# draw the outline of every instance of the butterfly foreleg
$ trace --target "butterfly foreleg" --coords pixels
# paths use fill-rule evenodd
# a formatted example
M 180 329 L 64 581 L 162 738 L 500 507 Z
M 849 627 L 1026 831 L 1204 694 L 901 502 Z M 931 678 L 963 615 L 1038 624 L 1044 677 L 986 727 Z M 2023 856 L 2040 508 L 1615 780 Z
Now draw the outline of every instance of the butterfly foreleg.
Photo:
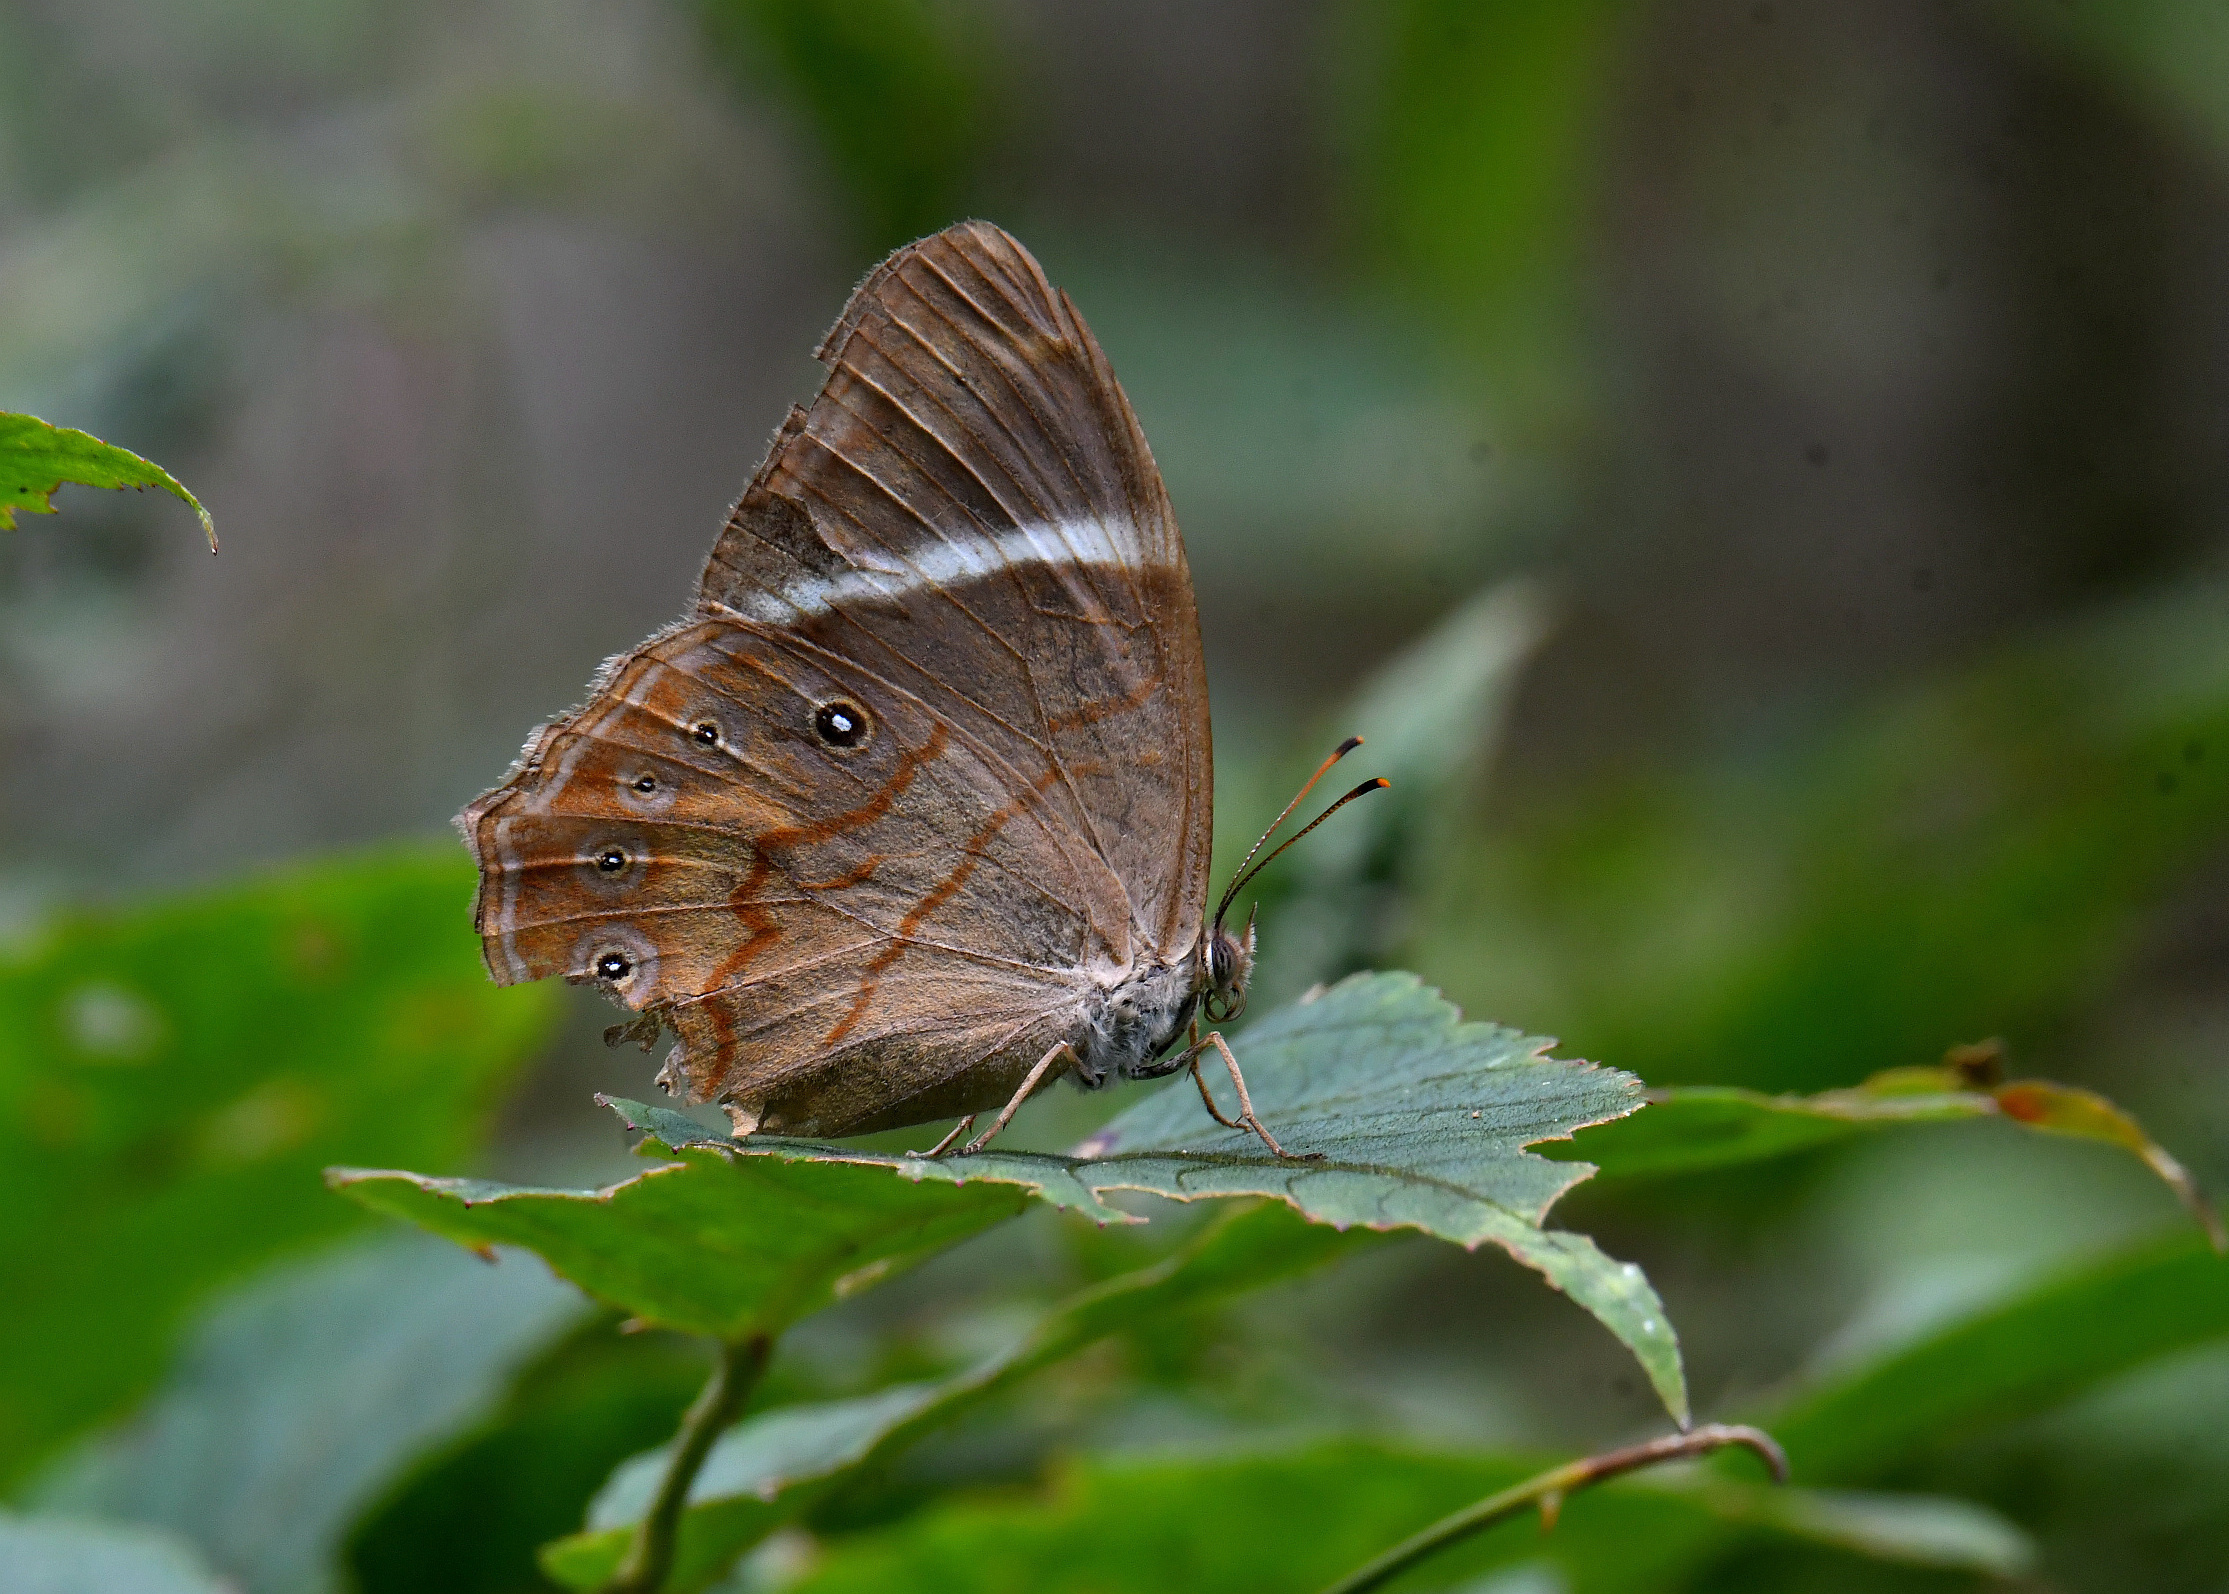
M 1070 1044 L 1064 1041 L 1055 1045 L 1035 1064 L 1007 1104 L 1001 1110 L 991 1128 L 961 1148 L 960 1155 L 971 1155 L 981 1150 L 1004 1129 L 1022 1105 L 1061 1061 L 1074 1065 L 1078 1060 Z M 933 1157 L 941 1153 L 974 1122 L 972 1114 L 928 1155 Z
M 1248 1130 L 1260 1138 L 1274 1155 L 1284 1160 L 1324 1160 L 1324 1153 L 1297 1154 L 1286 1151 L 1256 1116 L 1244 1078 L 1234 1055 L 1219 1031 L 1210 1030 L 1201 1044 L 1194 1048 L 1192 1075 L 1211 1116 L 1226 1127 Z M 1210 1043 L 1221 1056 L 1237 1093 L 1240 1111 L 1236 1120 L 1224 1116 L 1217 1107 L 1198 1068 L 1198 1059 Z

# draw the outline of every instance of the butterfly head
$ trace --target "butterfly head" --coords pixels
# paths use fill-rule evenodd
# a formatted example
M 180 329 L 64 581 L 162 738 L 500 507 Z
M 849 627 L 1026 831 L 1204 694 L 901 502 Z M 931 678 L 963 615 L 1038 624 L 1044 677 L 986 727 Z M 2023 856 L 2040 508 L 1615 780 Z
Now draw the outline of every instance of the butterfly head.
M 1255 958 L 1256 930 L 1254 914 L 1250 914 L 1242 937 L 1217 922 L 1211 927 L 1206 943 L 1203 1002 L 1208 1017 L 1215 1023 L 1231 1022 L 1243 1013 Z

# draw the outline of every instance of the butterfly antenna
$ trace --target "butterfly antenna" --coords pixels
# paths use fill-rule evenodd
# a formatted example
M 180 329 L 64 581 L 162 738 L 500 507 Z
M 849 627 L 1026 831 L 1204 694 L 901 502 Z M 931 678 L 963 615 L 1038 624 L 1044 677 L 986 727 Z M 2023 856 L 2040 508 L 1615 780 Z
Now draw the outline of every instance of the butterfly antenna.
M 1256 863 L 1254 858 L 1286 819 L 1334 764 L 1362 743 L 1363 737 L 1349 737 L 1327 758 L 1280 813 L 1241 862 L 1237 873 L 1219 902 L 1214 922 L 1219 927 L 1232 903 L 1246 884 L 1285 851 L 1345 805 L 1368 793 L 1388 786 L 1389 782 L 1381 777 L 1366 781 L 1341 797 L 1305 826 Z
M 1229 902 L 1244 885 L 1290 848 L 1347 804 L 1374 791 L 1389 787 L 1390 783 L 1385 777 L 1374 777 L 1344 794 L 1313 820 L 1273 850 L 1249 871 L 1233 882 L 1218 912 L 1218 922 Z
M 1328 756 L 1265 830 L 1242 860 L 1234 876 L 1233 884 L 1220 901 L 1214 922 L 1220 923 L 1236 893 L 1238 880 L 1244 876 L 1250 863 L 1286 819 L 1334 764 L 1364 742 L 1362 736 L 1351 736 L 1345 740 Z

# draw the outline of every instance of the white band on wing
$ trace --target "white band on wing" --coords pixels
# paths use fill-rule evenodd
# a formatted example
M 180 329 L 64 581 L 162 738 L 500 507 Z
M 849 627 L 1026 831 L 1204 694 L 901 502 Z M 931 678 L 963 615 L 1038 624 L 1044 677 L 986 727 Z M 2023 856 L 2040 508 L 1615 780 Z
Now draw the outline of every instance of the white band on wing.
M 1126 521 L 1111 523 L 1094 519 L 1032 524 L 1005 533 L 944 538 L 907 551 L 903 563 L 884 567 L 860 567 L 803 576 L 779 592 L 739 593 L 719 606 L 748 619 L 778 625 L 801 613 L 815 616 L 854 602 L 901 601 L 918 591 L 977 580 L 1024 565 L 1137 568 L 1141 559 L 1135 529 Z

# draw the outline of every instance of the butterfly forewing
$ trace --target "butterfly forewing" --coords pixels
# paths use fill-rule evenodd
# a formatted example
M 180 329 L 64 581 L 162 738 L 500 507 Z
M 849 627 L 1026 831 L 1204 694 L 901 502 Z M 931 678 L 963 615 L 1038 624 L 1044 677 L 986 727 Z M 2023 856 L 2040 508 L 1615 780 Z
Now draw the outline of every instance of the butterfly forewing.
M 1050 796 L 1126 882 L 1137 925 L 1152 945 L 1179 944 L 1196 931 L 1204 898 L 1210 785 L 1205 684 L 1189 571 L 1160 475 L 1125 397 L 1082 319 L 1022 247 L 998 229 L 973 222 L 900 251 L 862 285 L 820 351 L 832 374 L 812 409 L 792 419 L 707 563 L 700 602 L 789 624 L 824 605 L 865 634 L 861 658 L 991 743 L 1025 741 L 1013 758 L 1023 779 L 1043 774 L 1049 756 L 1062 767 Z M 740 578 L 747 567 L 772 562 L 766 534 L 795 547 L 792 524 L 763 510 L 767 500 L 804 505 L 823 546 L 844 560 L 838 572 L 784 585 Z M 898 605 L 860 601 L 878 587 L 909 592 Z
M 811 409 L 792 413 L 706 564 L 696 614 L 607 668 L 590 703 L 539 734 L 511 778 L 462 816 L 483 870 L 478 923 L 499 980 L 567 973 L 663 1017 L 681 1039 L 675 1071 L 694 1097 L 726 1100 L 741 1122 L 835 1134 L 994 1104 L 1041 1053 L 1074 1031 L 1082 1002 L 1130 969 L 1183 960 L 1198 936 L 1205 893 L 1209 790 L 1206 700 L 1189 573 L 1152 457 L 1095 341 L 1023 249 L 995 228 L 968 223 L 899 252 L 861 286 L 821 352 L 832 373 Z

